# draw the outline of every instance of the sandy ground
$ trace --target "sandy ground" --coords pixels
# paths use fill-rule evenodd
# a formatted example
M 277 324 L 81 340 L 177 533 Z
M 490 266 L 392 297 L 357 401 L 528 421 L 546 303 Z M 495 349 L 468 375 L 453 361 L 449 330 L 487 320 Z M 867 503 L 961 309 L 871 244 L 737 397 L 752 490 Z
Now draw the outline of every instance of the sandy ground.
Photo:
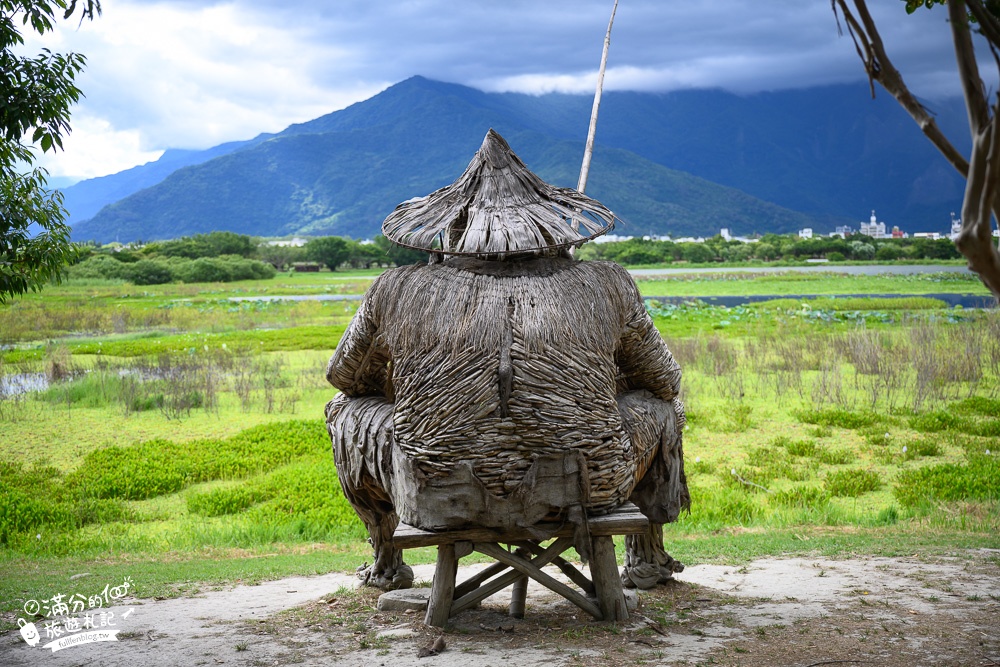
M 675 582 L 640 595 L 639 607 L 626 624 L 595 623 L 572 605 L 535 586 L 529 590 L 527 615 L 515 621 L 504 614 L 507 597 L 503 592 L 455 618 L 443 636 L 446 647 L 440 654 L 419 659 L 418 650 L 433 643 L 441 633 L 422 624 L 422 613 L 376 612 L 377 592 L 352 590 L 357 582 L 350 574 L 297 577 L 170 600 L 123 600 L 126 604 L 112 608 L 118 641 L 77 645 L 54 652 L 42 647 L 53 639 L 44 637 L 33 648 L 15 631 L 0 637 L 0 665 L 12 667 L 43 665 L 101 665 L 127 667 L 151 665 L 314 665 L 460 667 L 559 665 L 722 665 L 810 667 L 831 664 L 918 666 L 1000 667 L 1000 550 L 977 550 L 927 562 L 916 557 L 833 560 L 818 558 L 763 559 L 744 566 L 692 565 Z M 432 566 L 416 567 L 418 579 L 430 580 Z

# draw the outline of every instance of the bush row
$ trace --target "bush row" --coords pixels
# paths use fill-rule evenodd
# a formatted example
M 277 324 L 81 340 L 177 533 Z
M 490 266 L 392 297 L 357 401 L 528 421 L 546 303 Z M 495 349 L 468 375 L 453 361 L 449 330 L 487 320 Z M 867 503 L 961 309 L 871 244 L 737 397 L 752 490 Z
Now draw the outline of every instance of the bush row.
M 179 257 L 144 259 L 133 262 L 122 262 L 110 255 L 102 254 L 92 257 L 70 268 L 69 276 L 74 279 L 91 279 L 122 280 L 139 285 L 150 285 L 181 281 L 186 283 L 229 282 L 240 280 L 269 279 L 277 275 L 274 267 L 267 263 L 234 255 L 193 259 Z

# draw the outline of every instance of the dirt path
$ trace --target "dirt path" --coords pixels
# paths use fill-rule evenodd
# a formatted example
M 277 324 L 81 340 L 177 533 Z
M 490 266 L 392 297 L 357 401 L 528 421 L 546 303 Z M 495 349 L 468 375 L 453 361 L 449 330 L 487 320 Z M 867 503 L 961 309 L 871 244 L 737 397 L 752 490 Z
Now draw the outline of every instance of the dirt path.
M 819 558 L 762 559 L 741 567 L 698 565 L 689 567 L 673 584 L 640 594 L 640 606 L 628 623 L 616 626 L 591 622 L 573 606 L 534 587 L 529 591 L 527 617 L 519 622 L 504 615 L 505 594 L 488 599 L 482 608 L 463 613 L 443 636 L 447 648 L 437 656 L 417 658 L 418 649 L 433 642 L 440 633 L 421 625 L 422 613 L 375 612 L 376 593 L 353 590 L 355 580 L 348 574 L 293 578 L 201 594 L 196 597 L 156 601 L 124 600 L 130 604 L 104 610 L 113 613 L 119 640 L 73 646 L 54 653 L 42 647 L 48 642 L 40 621 L 41 642 L 32 648 L 14 631 L 0 638 L 0 666 L 99 665 L 126 667 L 153 665 L 324 665 L 456 667 L 570 665 L 699 664 L 803 667 L 822 664 L 1000 667 L 1000 550 L 979 550 L 925 563 L 919 559 L 873 558 L 834 560 Z M 419 579 L 430 579 L 431 565 L 415 568 Z

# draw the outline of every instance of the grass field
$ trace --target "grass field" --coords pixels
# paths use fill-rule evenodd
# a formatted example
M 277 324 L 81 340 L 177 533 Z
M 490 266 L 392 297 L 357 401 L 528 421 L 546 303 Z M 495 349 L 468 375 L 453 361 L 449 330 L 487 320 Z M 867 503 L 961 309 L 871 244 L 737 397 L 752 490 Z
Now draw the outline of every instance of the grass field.
M 322 419 L 324 404 L 333 396 L 322 371 L 356 305 L 350 302 L 234 303 L 229 296 L 289 293 L 361 293 L 374 273 L 285 275 L 272 281 L 218 285 L 164 285 L 149 289 L 117 284 L 66 284 L 0 308 L 0 375 L 37 378 L 49 388 L 33 393 L 0 390 L 0 617 L 6 630 L 25 600 L 72 590 L 81 571 L 108 583 L 130 575 L 141 596 L 176 595 L 226 583 L 351 568 L 367 558 L 364 531 L 340 492 Z M 683 395 L 690 417 L 684 443 L 693 510 L 666 530 L 670 551 L 687 562 L 738 561 L 763 555 L 786 553 L 852 554 L 941 553 L 964 547 L 1000 547 L 1000 316 L 996 312 L 950 309 L 931 299 L 783 299 L 745 307 L 651 305 L 654 320 L 684 369 Z M 645 294 L 705 296 L 728 294 L 914 294 L 982 289 L 965 278 L 756 275 L 736 279 L 698 276 L 639 282 Z M 415 551 L 407 560 L 429 561 L 430 551 Z

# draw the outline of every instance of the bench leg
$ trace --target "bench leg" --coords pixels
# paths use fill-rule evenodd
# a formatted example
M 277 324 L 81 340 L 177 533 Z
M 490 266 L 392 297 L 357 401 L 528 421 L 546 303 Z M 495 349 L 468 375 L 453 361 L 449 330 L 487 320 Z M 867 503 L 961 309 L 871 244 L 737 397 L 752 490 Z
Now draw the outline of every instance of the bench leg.
M 590 561 L 590 568 L 594 586 L 600 607 L 605 621 L 624 621 L 628 619 L 628 612 L 617 565 L 613 540 L 611 536 L 593 536 L 592 541 L 592 553 Z
M 528 576 L 522 576 L 514 582 L 512 590 L 511 600 L 509 608 L 509 615 L 514 618 L 520 619 L 524 618 L 528 580 Z
M 450 616 L 454 594 L 458 560 L 455 553 L 455 547 L 453 543 L 438 545 L 437 556 L 437 562 L 425 619 L 427 625 L 443 628 L 446 624 Z
M 528 577 L 523 575 L 515 581 L 512 588 L 511 601 L 509 607 L 509 615 L 514 618 L 523 619 L 525 611 L 528 582 Z M 531 557 L 529 550 L 523 547 L 519 547 L 514 553 L 523 558 L 530 559 Z

